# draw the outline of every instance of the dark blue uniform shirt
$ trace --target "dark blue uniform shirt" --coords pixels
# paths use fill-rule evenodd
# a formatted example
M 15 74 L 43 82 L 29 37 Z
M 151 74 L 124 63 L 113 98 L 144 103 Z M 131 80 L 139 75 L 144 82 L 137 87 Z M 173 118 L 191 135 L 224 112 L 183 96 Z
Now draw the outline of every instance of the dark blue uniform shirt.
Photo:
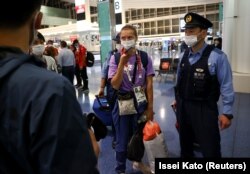
M 220 50 L 216 48 L 211 52 L 211 53 L 208 59 L 208 63 L 209 71 L 211 75 L 215 75 L 216 73 L 220 86 L 220 92 L 222 97 L 223 107 L 222 112 L 225 114 L 233 114 L 232 107 L 233 107 L 234 97 L 234 92 L 232 80 L 232 71 L 226 54 Z M 204 43 L 203 46 L 198 52 L 194 53 L 190 50 L 189 57 L 189 61 L 191 65 L 192 65 L 200 59 L 203 52 L 207 45 L 208 44 Z M 180 58 L 182 58 L 184 53 L 180 54 Z M 179 68 L 177 74 L 177 78 L 179 75 Z M 181 62 L 181 61 L 182 60 L 178 61 Z

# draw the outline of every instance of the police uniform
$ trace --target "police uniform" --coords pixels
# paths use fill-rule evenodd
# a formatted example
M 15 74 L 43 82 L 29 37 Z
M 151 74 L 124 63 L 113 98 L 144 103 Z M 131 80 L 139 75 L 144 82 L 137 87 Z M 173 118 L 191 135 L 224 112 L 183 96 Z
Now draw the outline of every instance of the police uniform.
M 220 135 L 218 123 L 218 116 L 219 114 L 217 104 L 220 95 L 222 96 L 223 110 L 222 109 L 223 114 L 231 118 L 232 118 L 232 108 L 234 100 L 234 92 L 232 82 L 232 71 L 226 54 L 220 50 L 209 45 L 204 42 L 202 48 L 196 52 L 194 52 L 189 48 L 180 56 L 181 58 L 177 71 L 178 77 L 176 88 L 177 114 L 177 118 L 179 125 L 181 152 L 181 157 L 193 157 L 193 143 L 195 139 L 199 143 L 203 157 L 221 157 L 220 142 Z M 191 28 L 200 27 L 201 29 L 205 29 L 212 27 L 212 23 L 203 17 L 195 13 L 189 13 L 185 15 L 184 19 L 186 23 L 185 28 Z

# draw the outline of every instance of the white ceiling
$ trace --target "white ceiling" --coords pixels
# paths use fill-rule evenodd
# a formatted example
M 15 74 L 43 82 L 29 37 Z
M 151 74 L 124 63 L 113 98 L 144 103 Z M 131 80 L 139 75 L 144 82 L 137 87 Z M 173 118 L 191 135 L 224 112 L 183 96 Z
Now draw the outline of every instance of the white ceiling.
M 194 5 L 216 3 L 224 1 L 222 0 L 122 0 L 122 4 L 124 9 L 135 8 L 163 8 L 170 7 L 187 6 Z M 75 0 L 60 0 L 63 1 L 75 3 Z M 100 1 L 98 0 L 88 0 L 91 1 Z

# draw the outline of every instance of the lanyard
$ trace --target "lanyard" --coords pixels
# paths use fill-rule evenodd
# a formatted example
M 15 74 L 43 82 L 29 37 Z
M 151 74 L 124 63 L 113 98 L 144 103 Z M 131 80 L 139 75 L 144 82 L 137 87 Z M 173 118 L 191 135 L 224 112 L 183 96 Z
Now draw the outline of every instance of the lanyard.
M 131 82 L 134 84 L 135 82 L 137 68 L 138 66 L 139 77 L 141 80 L 142 76 L 142 63 L 140 53 L 139 55 L 137 49 L 136 51 L 136 60 L 134 65 L 133 78 L 132 80 L 131 77 L 131 76 L 129 72 L 128 65 L 126 64 L 124 69 L 125 69 L 126 72 L 129 80 Z

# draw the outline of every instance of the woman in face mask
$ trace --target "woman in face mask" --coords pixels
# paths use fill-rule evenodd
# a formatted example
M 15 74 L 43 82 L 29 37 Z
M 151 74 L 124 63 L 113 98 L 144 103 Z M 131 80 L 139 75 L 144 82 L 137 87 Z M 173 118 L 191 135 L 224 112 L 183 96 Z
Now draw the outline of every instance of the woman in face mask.
M 111 82 L 112 87 L 118 91 L 113 110 L 112 114 L 115 130 L 116 142 L 115 147 L 117 164 L 115 169 L 117 173 L 125 173 L 126 167 L 127 151 L 128 141 L 130 140 L 131 136 L 137 128 L 137 123 L 141 115 L 145 115 L 147 118 L 147 120 L 153 120 L 153 80 L 154 72 L 152 63 L 152 59 L 146 54 L 148 53 L 136 49 L 136 42 L 138 38 L 136 29 L 130 25 L 126 25 L 120 30 L 121 50 L 118 55 L 112 56 L 110 61 L 109 66 L 108 78 Z M 149 168 L 141 168 L 144 165 L 133 165 L 135 166 L 139 166 L 142 171 Z M 139 94 L 138 91 L 144 91 Z M 123 105 L 125 101 L 126 105 Z M 145 62 L 146 59 L 147 65 Z

